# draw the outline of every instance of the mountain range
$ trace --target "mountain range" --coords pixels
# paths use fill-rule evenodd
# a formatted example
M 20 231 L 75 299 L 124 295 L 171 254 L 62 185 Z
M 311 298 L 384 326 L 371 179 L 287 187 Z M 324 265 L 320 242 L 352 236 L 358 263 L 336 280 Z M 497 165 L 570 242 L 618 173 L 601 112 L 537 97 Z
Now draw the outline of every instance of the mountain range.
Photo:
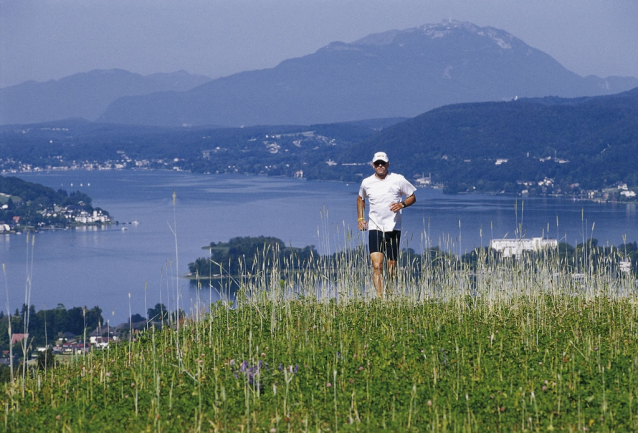
M 637 78 L 618 78 L 582 77 L 566 69 L 550 56 L 532 47 L 505 31 L 489 27 L 479 27 L 468 22 L 446 21 L 441 23 L 371 35 L 351 43 L 334 42 L 307 56 L 284 61 L 274 68 L 240 73 L 217 79 L 185 92 L 165 92 L 119 98 L 108 107 L 100 121 L 164 126 L 203 125 L 233 126 L 269 124 L 303 124 L 330 123 L 375 118 L 412 117 L 437 107 L 460 102 L 499 101 L 522 97 L 556 96 L 565 97 L 588 96 L 617 93 L 638 86 Z
M 211 80 L 208 76 L 190 74 L 183 70 L 172 73 L 160 73 L 144 76 L 119 69 L 95 70 L 88 72 L 75 74 L 58 80 L 51 80 L 43 83 L 30 81 L 0 89 L 0 124 L 25 124 L 76 118 L 83 118 L 87 120 L 96 120 L 112 102 L 121 97 L 147 94 L 162 91 L 185 91 Z
M 396 30 L 370 35 L 352 43 L 334 42 L 312 54 L 284 61 L 273 68 L 239 73 L 213 80 L 204 76 L 191 75 L 184 71 L 144 76 L 121 70 L 97 70 L 43 83 L 29 82 L 0 89 L 0 124 L 27 124 L 77 117 L 109 123 L 166 126 L 226 126 L 329 123 L 378 118 L 413 117 L 437 107 L 463 102 L 500 101 L 521 97 L 557 96 L 562 97 L 591 96 L 617 93 L 638 86 L 638 79 L 629 77 L 582 77 L 566 69 L 550 56 L 532 47 L 505 31 L 458 21 L 445 21 L 400 31 Z

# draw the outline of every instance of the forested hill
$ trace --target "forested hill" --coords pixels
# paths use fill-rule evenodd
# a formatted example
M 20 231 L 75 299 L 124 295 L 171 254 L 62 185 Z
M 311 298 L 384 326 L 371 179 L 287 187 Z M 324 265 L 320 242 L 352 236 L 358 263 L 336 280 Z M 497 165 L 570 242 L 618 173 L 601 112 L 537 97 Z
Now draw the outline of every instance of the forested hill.
M 387 128 L 346 151 L 342 160 L 362 157 L 378 150 L 384 150 L 388 152 L 396 170 L 410 176 L 432 173 L 433 181 L 445 184 L 448 191 L 482 190 L 493 191 L 504 190 L 539 189 L 538 182 L 553 179 L 553 190 L 580 188 L 593 189 L 616 185 L 617 181 L 637 186 L 636 156 L 638 152 L 638 88 L 616 95 L 573 99 L 551 98 L 524 99 L 507 102 L 451 105 L 430 111 L 417 117 Z

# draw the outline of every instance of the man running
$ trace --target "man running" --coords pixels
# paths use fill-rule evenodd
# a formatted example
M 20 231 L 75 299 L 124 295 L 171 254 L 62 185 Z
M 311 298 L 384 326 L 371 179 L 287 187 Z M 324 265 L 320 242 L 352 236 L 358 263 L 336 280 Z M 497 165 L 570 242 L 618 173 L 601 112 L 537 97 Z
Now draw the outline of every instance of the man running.
M 415 192 L 416 188 L 401 175 L 389 172 L 389 159 L 385 152 L 378 152 L 374 154 L 372 162 L 375 173 L 363 180 L 357 197 L 358 229 L 362 231 L 369 229 L 369 245 L 370 255 L 373 267 L 373 280 L 377 293 L 377 297 L 382 298 L 384 294 L 383 285 L 383 267 L 384 257 L 386 257 L 390 277 L 394 279 L 396 272 L 396 265 L 398 256 L 401 230 L 401 217 L 402 209 L 410 206 L 416 202 Z M 364 219 L 365 203 L 366 198 L 370 203 L 369 216 L 369 222 Z M 402 201 L 403 196 L 408 197 Z

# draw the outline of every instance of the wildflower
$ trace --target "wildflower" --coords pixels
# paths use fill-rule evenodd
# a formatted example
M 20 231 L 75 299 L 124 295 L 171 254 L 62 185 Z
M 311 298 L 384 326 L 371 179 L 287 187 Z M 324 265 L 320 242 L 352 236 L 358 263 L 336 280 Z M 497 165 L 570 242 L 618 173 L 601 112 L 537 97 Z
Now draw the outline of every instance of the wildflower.
M 505 412 L 505 406 L 501 406 L 500 409 L 501 412 Z
M 541 365 L 542 365 L 542 361 L 539 361 L 538 364 Z
M 547 389 L 547 386 L 543 385 L 541 389 L 544 391 L 548 390 Z
M 328 382 L 326 386 L 329 388 L 332 386 L 330 382 Z
M 361 365 L 359 368 L 360 371 L 364 369 L 363 365 L 362 367 Z
M 428 400 L 427 403 L 428 406 L 432 406 L 432 401 L 430 400 Z

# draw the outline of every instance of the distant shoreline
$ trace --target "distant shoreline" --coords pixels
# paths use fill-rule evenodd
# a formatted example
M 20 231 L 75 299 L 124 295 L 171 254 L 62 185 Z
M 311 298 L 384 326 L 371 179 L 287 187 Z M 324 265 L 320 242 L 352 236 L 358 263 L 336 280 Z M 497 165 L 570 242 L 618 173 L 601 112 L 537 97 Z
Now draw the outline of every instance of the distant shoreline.
M 221 176 L 237 176 L 264 177 L 290 179 L 314 182 L 328 182 L 346 184 L 360 183 L 360 180 L 346 181 L 331 179 L 318 179 L 298 178 L 282 175 L 255 174 L 247 173 L 226 173 L 194 172 L 191 170 L 177 170 L 154 168 L 143 168 L 139 167 L 123 168 L 113 168 L 91 169 L 75 167 L 56 170 L 51 169 L 10 171 L 12 172 L 1 171 L 0 175 L 4 176 L 11 175 L 18 175 L 24 173 L 32 174 L 43 173 L 48 174 L 73 171 L 82 172 L 121 171 L 157 172 L 174 173 L 187 173 L 196 175 Z M 634 199 L 618 200 L 610 199 L 606 199 L 598 197 L 590 198 L 579 195 L 558 194 L 554 193 L 548 194 L 536 194 L 532 195 L 524 193 L 508 193 L 500 191 L 487 191 L 478 190 L 474 191 L 462 191 L 454 193 L 450 193 L 442 192 L 446 195 L 464 195 L 483 194 L 495 196 L 531 198 L 553 198 L 594 203 L 613 204 L 634 204 L 638 203 L 638 196 Z M 431 186 L 421 185 L 414 185 L 419 189 L 425 189 L 444 190 L 443 184 L 436 184 Z M 614 188 L 605 188 L 605 190 L 610 190 Z

